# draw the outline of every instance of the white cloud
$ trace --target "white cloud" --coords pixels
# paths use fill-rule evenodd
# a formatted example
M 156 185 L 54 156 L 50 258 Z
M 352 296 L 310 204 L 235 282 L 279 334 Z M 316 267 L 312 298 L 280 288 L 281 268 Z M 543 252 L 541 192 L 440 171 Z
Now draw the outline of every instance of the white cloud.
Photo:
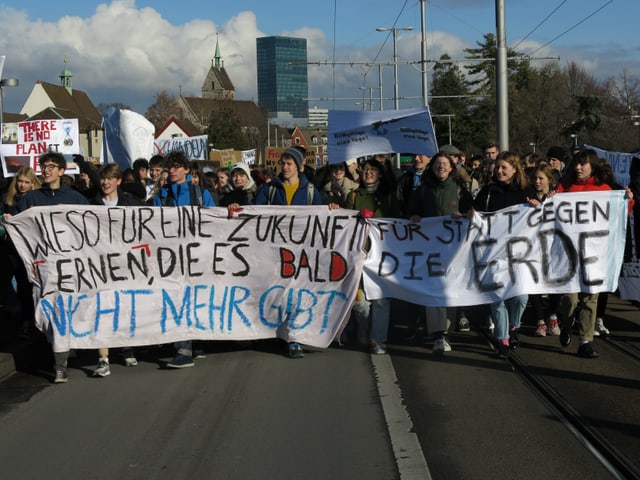
M 220 33 L 221 54 L 240 97 L 249 98 L 255 96 L 255 37 L 263 35 L 257 30 L 255 14 L 245 11 L 224 23 L 220 29 L 212 21 L 196 20 L 180 25 L 173 25 L 152 8 L 135 9 L 130 1 L 117 1 L 107 5 L 101 5 L 91 17 L 85 19 L 68 16 L 54 22 L 30 21 L 25 14 L 9 8 L 1 9 L 0 30 L 10 33 L 0 38 L 0 51 L 6 52 L 11 70 L 19 73 L 23 88 L 30 90 L 36 79 L 56 83 L 66 55 L 69 62 L 67 66 L 73 72 L 73 86 L 87 92 L 95 103 L 106 102 L 125 102 L 142 111 L 151 103 L 154 94 L 165 89 L 176 95 L 181 87 L 184 93 L 198 95 L 215 51 L 216 33 Z M 101 96 L 106 90 L 112 97 Z
M 256 15 L 248 10 L 227 19 L 195 20 L 176 25 L 153 8 L 136 8 L 134 0 L 116 0 L 108 4 L 100 4 L 89 17 L 65 16 L 54 22 L 30 19 L 25 12 L 15 8 L 0 5 L 0 54 L 6 55 L 5 77 L 18 77 L 22 86 L 5 90 L 5 106 L 7 111 L 18 111 L 37 79 L 58 84 L 65 54 L 69 61 L 67 65 L 73 74 L 73 87 L 87 92 L 94 103 L 124 102 L 143 113 L 154 100 L 152 96 L 163 89 L 175 94 L 198 95 L 215 52 L 216 38 L 218 34 L 224 64 L 236 89 L 236 98 L 257 100 L 256 69 L 256 38 L 266 35 L 258 29 Z M 374 61 L 383 37 L 375 37 L 373 46 L 336 45 L 336 62 L 353 61 L 352 65 L 331 65 L 334 50 L 331 39 L 319 28 L 301 28 L 268 33 L 307 38 L 308 62 L 327 62 L 309 66 L 309 98 L 348 98 L 337 108 L 353 108 L 353 102 L 370 94 L 358 87 L 376 88 L 373 97 L 378 98 L 378 68 L 359 64 Z M 633 76 L 640 72 L 635 50 L 628 46 L 628 53 L 614 45 L 593 44 L 565 50 L 547 47 L 536 52 L 536 56 L 552 56 L 560 54 L 562 61 L 574 60 L 599 76 L 615 75 L 627 66 Z M 430 31 L 428 35 L 428 59 L 438 59 L 444 52 L 457 59 L 464 57 L 464 49 L 477 46 L 445 31 Z M 400 95 L 419 96 L 421 83 L 420 64 L 399 66 Z M 416 30 L 398 36 L 398 53 L 401 61 L 419 61 L 421 54 L 421 33 Z M 392 68 L 386 65 L 383 69 L 384 97 L 391 98 L 393 87 Z M 392 58 L 390 39 L 377 61 L 390 62 Z M 532 51 L 540 46 L 534 42 L 528 41 L 519 46 L 521 50 Z M 333 107 L 332 102 L 311 102 L 326 107 Z

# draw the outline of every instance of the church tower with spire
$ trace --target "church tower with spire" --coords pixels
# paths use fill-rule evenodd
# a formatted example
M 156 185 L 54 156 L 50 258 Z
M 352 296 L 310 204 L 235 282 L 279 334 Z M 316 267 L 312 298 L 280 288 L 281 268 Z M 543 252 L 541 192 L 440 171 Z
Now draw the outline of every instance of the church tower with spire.
M 218 34 L 216 34 L 216 40 L 215 55 L 211 62 L 211 66 L 202 87 L 202 98 L 223 100 L 224 99 L 231 100 L 235 99 L 235 89 L 224 67 L 224 63 L 221 59 L 220 49 L 219 45 Z
M 72 74 L 66 65 L 68 60 L 65 54 L 64 63 L 64 67 L 59 76 L 61 82 L 61 86 L 65 88 L 70 95 L 72 95 Z

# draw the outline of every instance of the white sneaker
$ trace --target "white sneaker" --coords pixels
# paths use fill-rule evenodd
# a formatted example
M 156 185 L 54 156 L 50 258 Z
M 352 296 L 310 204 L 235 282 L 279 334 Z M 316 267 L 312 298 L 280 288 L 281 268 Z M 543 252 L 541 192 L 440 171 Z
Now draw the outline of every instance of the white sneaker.
M 138 364 L 137 359 L 133 356 L 129 356 L 124 358 L 124 362 L 126 367 L 137 366 Z
M 549 335 L 554 336 L 559 336 L 561 332 L 561 330 L 558 324 L 557 316 L 553 313 L 550 317 L 550 325 L 548 331 Z
M 53 382 L 56 384 L 65 383 L 67 383 L 68 379 L 67 375 L 66 370 L 56 370 Z
M 440 337 L 435 340 L 432 352 L 435 355 L 442 355 L 446 352 L 451 352 L 452 349 L 444 337 Z
M 100 359 L 97 368 L 93 371 L 93 376 L 107 377 L 106 376 L 110 375 L 110 371 L 109 364 L 108 360 L 104 359 Z
M 543 320 L 538 321 L 538 322 L 536 330 L 534 334 L 537 337 L 545 337 L 547 334 L 547 329 L 548 331 L 546 324 Z
M 464 316 L 461 316 L 458 322 L 458 330 L 461 332 L 469 332 L 470 330 L 470 324 L 468 319 Z
M 610 332 L 608 328 L 604 325 L 603 320 L 602 318 L 597 318 L 596 321 L 594 333 L 594 336 L 606 336 L 610 335 Z

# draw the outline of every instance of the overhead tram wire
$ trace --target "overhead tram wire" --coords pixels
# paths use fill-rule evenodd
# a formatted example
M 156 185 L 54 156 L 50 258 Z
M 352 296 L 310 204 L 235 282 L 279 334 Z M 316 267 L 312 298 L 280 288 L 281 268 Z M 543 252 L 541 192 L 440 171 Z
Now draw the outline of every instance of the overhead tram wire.
M 529 54 L 532 55 L 555 41 L 574 29 L 598 13 L 615 0 L 609 0 L 603 5 L 587 16 L 572 26 L 568 29 L 558 35 Z
M 393 61 L 372 63 L 370 62 L 344 61 L 338 61 L 332 62 L 325 60 L 323 61 L 301 62 L 288 62 L 293 65 L 300 64 L 322 66 L 331 66 L 334 68 L 339 65 L 349 66 L 360 65 L 369 67 L 378 65 L 387 66 L 395 65 Z M 438 63 L 459 64 L 490 61 L 496 61 L 493 57 L 486 58 L 481 58 L 454 59 L 444 60 L 427 60 L 427 63 Z M 331 101 L 335 103 L 335 100 L 361 100 L 361 97 L 341 97 L 339 98 L 335 97 L 321 97 L 313 98 L 311 97 L 304 99 L 310 101 Z M 431 96 L 430 94 L 429 98 L 451 98 L 474 97 L 486 97 L 486 95 L 465 95 L 460 97 L 456 96 Z M 420 59 L 408 61 L 396 62 L 400 65 L 407 65 L 412 66 L 423 63 Z M 524 55 L 531 60 L 559 60 L 561 57 L 531 57 Z M 523 55 L 519 55 L 514 57 L 508 57 L 508 60 L 515 60 L 522 59 Z M 398 98 L 404 99 L 423 98 L 421 97 L 411 97 L 403 96 Z M 385 97 L 383 100 L 392 100 L 392 98 Z
M 569 0 L 564 0 L 554 9 L 539 23 L 524 37 L 516 44 L 510 48 L 515 50 L 518 46 L 526 40 L 541 26 L 556 12 Z
M 333 97 L 336 98 L 336 72 L 335 68 L 336 52 L 336 35 L 337 13 L 337 0 L 334 0 L 334 8 L 333 31 L 333 45 L 332 58 L 333 62 L 332 81 L 332 85 Z M 335 109 L 335 99 L 333 105 L 333 109 Z
M 363 75 L 363 87 L 366 87 L 366 78 L 373 65 L 377 65 L 377 60 L 388 41 L 391 35 L 392 29 L 396 27 L 397 24 L 408 3 L 408 0 L 405 1 L 400 11 L 396 17 L 391 28 L 390 26 L 389 34 L 386 36 L 384 41 L 377 52 L 372 62 L 366 63 L 367 67 Z

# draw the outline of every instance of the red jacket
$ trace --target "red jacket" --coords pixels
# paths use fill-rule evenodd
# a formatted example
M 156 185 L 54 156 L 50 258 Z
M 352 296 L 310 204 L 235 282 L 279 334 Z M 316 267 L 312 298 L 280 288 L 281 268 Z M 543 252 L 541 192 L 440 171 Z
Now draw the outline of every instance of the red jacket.
M 557 193 L 568 192 L 575 192 L 598 191 L 608 191 L 612 190 L 611 186 L 604 183 L 599 185 L 595 183 L 595 178 L 596 177 L 592 176 L 587 179 L 583 181 L 580 180 L 566 188 L 564 186 L 561 182 L 557 185 Z M 632 209 L 636 199 L 632 199 L 629 201 L 628 212 L 629 216 L 632 212 Z
M 587 179 L 583 181 L 579 180 L 576 183 L 572 184 L 566 189 L 561 181 L 557 186 L 557 192 L 573 192 L 596 191 L 607 191 L 613 189 L 607 184 L 599 184 L 599 185 L 595 183 L 595 178 L 596 177 L 592 176 Z

